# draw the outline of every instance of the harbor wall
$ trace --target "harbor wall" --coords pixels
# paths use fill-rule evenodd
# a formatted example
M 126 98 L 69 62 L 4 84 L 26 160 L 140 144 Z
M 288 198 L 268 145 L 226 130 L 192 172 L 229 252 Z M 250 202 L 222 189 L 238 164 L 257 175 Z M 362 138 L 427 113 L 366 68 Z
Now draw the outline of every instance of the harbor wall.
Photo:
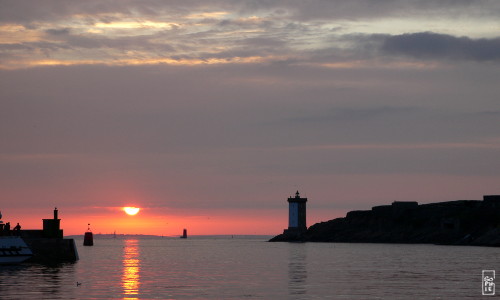
M 51 263 L 70 262 L 74 262 L 79 259 L 75 241 L 72 239 L 50 238 L 31 238 L 23 238 L 28 246 L 33 252 L 33 257 L 29 260 L 30 262 Z

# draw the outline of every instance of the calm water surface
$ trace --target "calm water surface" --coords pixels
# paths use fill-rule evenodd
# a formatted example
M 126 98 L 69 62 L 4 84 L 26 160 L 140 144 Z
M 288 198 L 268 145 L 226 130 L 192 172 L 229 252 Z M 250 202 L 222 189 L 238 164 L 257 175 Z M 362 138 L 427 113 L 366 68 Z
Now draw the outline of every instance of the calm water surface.
M 95 239 L 94 247 L 82 247 L 82 239 L 76 239 L 80 258 L 77 263 L 54 266 L 34 265 L 0 266 L 0 299 L 418 299 L 464 299 L 489 298 L 481 295 L 481 273 L 483 269 L 500 270 L 500 248 L 421 245 L 296 243 L 268 243 L 264 237 L 244 237 L 226 238 L 193 237 L 188 239 L 168 238 L 133 238 Z

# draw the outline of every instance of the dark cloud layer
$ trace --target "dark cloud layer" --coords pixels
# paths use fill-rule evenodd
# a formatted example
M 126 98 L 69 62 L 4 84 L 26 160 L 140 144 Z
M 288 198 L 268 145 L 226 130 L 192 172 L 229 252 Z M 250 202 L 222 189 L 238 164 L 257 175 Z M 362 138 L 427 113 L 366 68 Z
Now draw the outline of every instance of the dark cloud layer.
M 500 60 L 500 38 L 490 39 L 473 39 L 465 37 L 456 37 L 454 36 L 429 32 L 416 33 L 399 35 L 387 37 L 383 43 L 381 50 L 389 54 L 405 55 L 420 59 L 451 59 L 483 61 L 496 61 Z

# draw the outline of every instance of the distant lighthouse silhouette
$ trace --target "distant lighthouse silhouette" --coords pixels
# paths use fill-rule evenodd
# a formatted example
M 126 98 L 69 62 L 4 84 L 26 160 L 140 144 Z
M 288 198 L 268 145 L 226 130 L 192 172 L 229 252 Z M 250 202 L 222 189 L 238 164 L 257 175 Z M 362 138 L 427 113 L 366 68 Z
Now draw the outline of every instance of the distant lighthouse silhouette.
M 289 222 L 288 229 L 284 231 L 292 234 L 301 234 L 307 230 L 306 219 L 306 206 L 307 198 L 301 198 L 298 190 L 294 197 L 289 197 L 287 201 L 288 201 L 289 205 Z
M 183 229 L 183 235 L 179 237 L 182 238 L 186 239 L 187 237 L 187 229 Z

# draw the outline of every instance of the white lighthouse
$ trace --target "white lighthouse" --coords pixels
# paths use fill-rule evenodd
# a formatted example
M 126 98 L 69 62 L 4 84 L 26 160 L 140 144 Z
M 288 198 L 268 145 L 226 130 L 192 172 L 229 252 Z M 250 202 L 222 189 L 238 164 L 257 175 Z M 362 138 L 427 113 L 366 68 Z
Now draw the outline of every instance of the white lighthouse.
M 298 190 L 294 197 L 288 197 L 289 209 L 289 219 L 288 232 L 301 232 L 306 231 L 307 227 L 306 222 L 306 206 L 307 198 L 301 198 Z

